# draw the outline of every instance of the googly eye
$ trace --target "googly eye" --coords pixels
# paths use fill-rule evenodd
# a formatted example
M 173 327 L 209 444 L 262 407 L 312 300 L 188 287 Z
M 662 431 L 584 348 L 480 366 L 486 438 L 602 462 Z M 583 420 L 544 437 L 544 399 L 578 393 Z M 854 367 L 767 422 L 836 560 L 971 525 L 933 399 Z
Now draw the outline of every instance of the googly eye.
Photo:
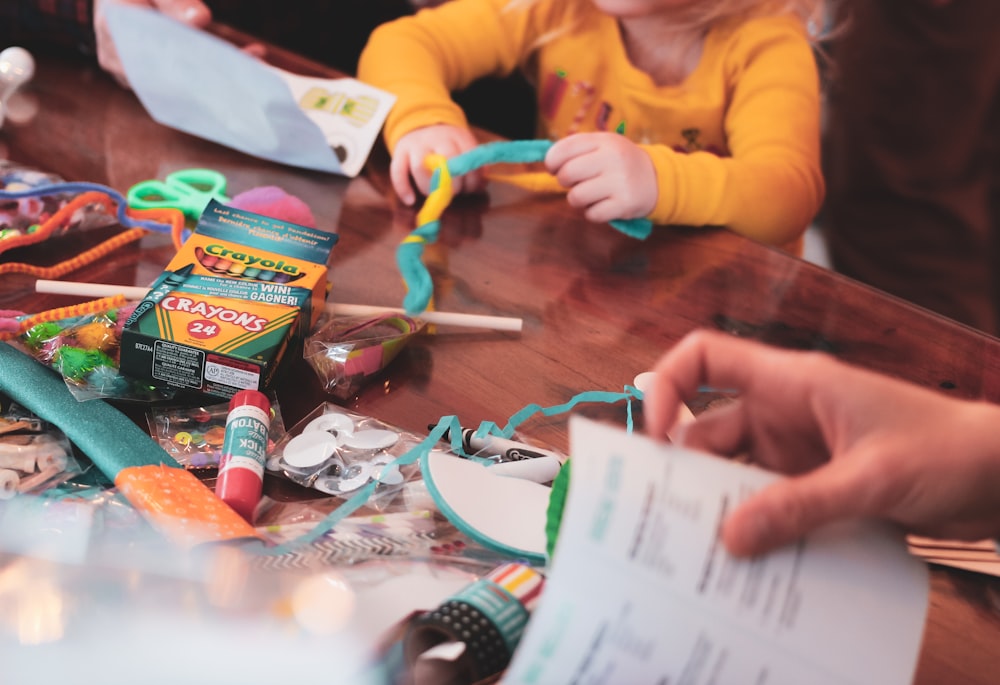
M 314 468 L 328 459 L 336 452 L 338 445 L 337 438 L 326 431 L 314 430 L 315 431 L 304 432 L 293 438 L 285 445 L 282 455 L 282 461 L 292 467 L 299 469 L 309 469 Z
M 351 435 L 345 436 L 343 443 L 345 447 L 362 450 L 375 450 L 386 449 L 394 445 L 398 440 L 398 434 L 393 431 L 381 429 L 367 429 L 356 432 Z
M 372 465 L 367 462 L 358 462 L 345 466 L 340 477 L 327 476 L 319 478 L 314 485 L 316 489 L 329 494 L 338 495 L 351 492 L 365 485 L 370 479 L 372 472 Z
M 389 465 L 396 459 L 392 456 L 384 453 L 375 456 L 371 461 L 373 469 L 373 478 L 383 484 L 392 486 L 402 484 L 405 480 L 403 475 L 397 465 Z
M 314 431 L 322 431 L 330 433 L 336 436 L 341 443 L 346 437 L 354 433 L 354 423 L 351 418 L 341 414 L 329 413 L 320 416 L 309 422 L 303 430 L 303 434 Z

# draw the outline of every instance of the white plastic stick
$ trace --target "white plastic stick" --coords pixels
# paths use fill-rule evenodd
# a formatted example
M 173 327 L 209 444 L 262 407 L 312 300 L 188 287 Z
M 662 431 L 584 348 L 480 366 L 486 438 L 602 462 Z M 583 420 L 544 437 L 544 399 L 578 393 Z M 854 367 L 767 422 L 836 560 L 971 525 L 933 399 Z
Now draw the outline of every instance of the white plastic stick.
M 39 279 L 36 283 L 36 292 L 84 297 L 108 297 L 121 294 L 128 300 L 140 300 L 148 293 L 148 288 L 133 286 L 125 286 Z M 523 319 L 517 318 L 434 311 L 425 311 L 416 317 L 430 324 L 509 331 L 522 331 Z M 327 303 L 326 310 L 331 313 L 347 316 L 364 316 L 388 313 L 406 313 L 400 308 L 338 303 Z
M 428 323 L 440 325 L 448 325 L 509 331 L 521 331 L 523 322 L 520 318 L 479 315 L 428 310 L 414 317 L 423 320 Z M 399 308 L 337 303 L 328 303 L 327 310 L 333 313 L 347 316 L 354 315 L 364 316 L 381 314 L 386 312 L 405 314 L 405 310 Z
M 141 300 L 148 293 L 148 288 L 78 282 L 48 280 L 38 279 L 36 283 L 36 292 L 76 296 L 87 298 L 98 298 L 111 297 L 120 294 L 131 300 Z

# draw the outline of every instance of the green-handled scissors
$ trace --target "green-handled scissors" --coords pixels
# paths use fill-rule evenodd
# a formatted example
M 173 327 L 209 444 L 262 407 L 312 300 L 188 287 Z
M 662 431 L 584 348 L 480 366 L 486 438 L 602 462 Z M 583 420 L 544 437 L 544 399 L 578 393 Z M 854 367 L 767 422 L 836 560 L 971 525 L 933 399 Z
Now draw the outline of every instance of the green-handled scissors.
M 225 203 L 230 199 L 225 195 L 227 183 L 225 176 L 211 169 L 193 168 L 180 170 L 167 175 L 164 181 L 154 179 L 140 182 L 131 187 L 127 194 L 127 200 L 130 207 L 137 209 L 173 208 L 182 211 L 187 218 L 197 220 L 212 199 Z

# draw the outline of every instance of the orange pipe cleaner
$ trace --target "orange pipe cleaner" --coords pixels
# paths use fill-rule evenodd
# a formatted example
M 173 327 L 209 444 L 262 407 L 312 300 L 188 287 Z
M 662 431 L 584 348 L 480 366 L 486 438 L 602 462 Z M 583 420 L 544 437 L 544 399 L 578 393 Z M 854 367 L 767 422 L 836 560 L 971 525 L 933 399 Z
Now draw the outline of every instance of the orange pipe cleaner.
M 16 338 L 37 324 L 103 312 L 123 306 L 127 303 L 127 299 L 122 295 L 114 296 L 44 311 L 27 317 L 19 322 L 18 331 L 0 331 L 0 340 L 8 340 Z
M 91 263 L 122 246 L 140 239 L 149 232 L 144 229 L 135 228 L 127 230 L 68 260 L 63 261 L 48 267 L 41 267 L 25 263 L 13 262 L 0 264 L 0 275 L 11 273 L 22 273 L 45 279 L 55 279 L 81 267 Z

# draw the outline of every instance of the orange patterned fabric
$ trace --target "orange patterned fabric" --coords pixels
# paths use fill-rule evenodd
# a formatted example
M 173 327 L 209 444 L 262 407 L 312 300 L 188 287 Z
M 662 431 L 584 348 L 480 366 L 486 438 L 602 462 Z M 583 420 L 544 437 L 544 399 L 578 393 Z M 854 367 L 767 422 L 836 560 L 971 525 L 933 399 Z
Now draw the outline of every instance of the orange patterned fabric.
M 183 547 L 191 547 L 202 543 L 260 536 L 255 529 L 219 498 L 198 478 L 186 470 L 160 465 L 131 466 L 120 471 L 115 480 L 115 484 L 130 503 L 158 530 L 171 540 Z

